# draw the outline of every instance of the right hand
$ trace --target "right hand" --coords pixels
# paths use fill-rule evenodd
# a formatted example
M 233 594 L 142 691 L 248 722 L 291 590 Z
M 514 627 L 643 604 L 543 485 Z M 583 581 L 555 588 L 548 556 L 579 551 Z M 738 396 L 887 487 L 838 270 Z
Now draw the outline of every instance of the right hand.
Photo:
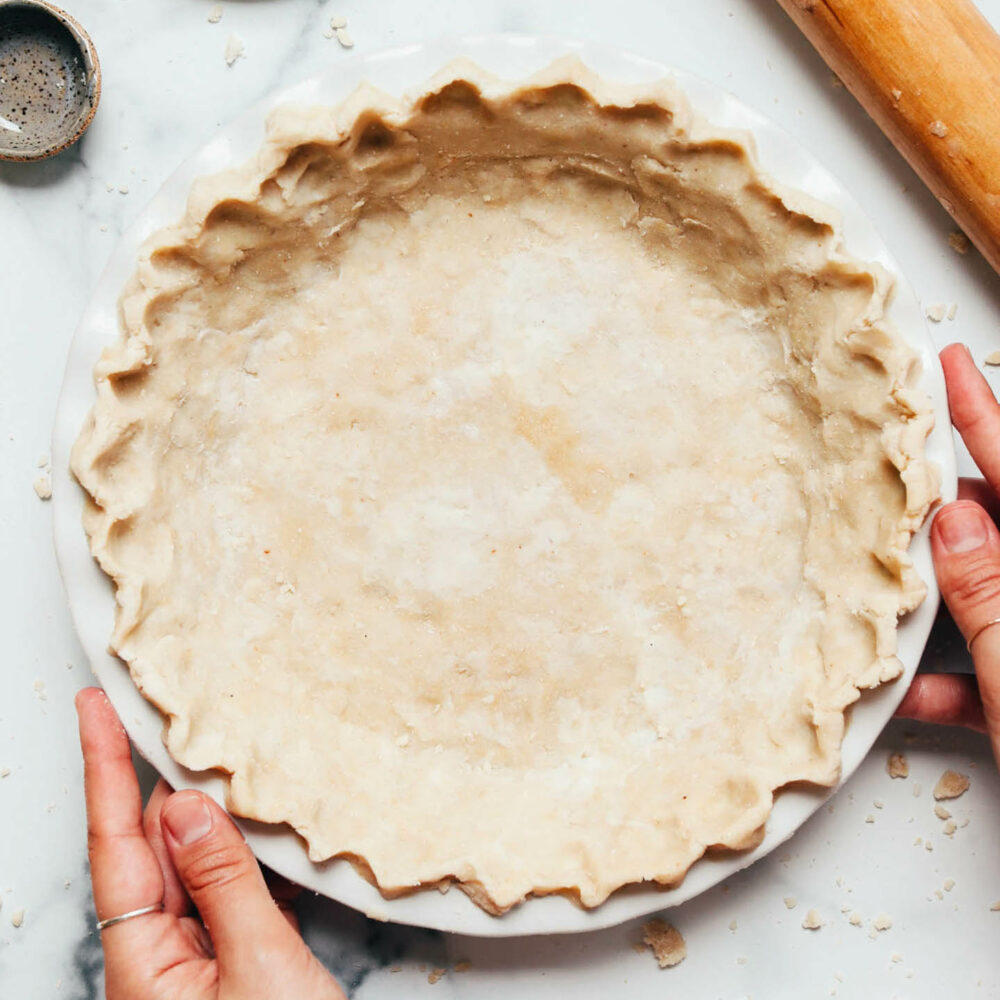
M 967 349 L 955 343 L 941 351 L 952 421 L 986 480 L 962 480 L 958 500 L 939 509 L 931 527 L 931 544 L 938 584 L 949 611 L 971 649 L 976 676 L 937 674 L 917 675 L 896 714 L 925 722 L 965 725 L 989 734 L 995 758 L 1000 764 L 1000 624 L 987 624 L 1000 617 L 1000 534 L 992 516 L 1000 504 L 1000 406 Z

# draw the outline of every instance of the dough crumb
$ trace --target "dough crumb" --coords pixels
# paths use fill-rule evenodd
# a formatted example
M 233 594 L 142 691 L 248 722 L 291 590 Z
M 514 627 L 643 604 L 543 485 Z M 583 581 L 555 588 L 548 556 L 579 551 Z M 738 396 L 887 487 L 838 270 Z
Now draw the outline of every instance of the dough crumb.
M 947 836 L 951 836 L 957 831 L 957 825 L 954 820 L 948 820 L 944 825 L 942 829 L 944 834 Z
M 211 10 L 207 18 L 208 23 L 215 24 L 220 22 L 224 13 L 223 8 L 220 4 L 216 4 Z
M 970 248 L 970 242 L 967 236 L 961 231 L 956 230 L 949 233 L 948 238 L 948 245 L 957 253 L 963 255 L 967 254 Z
M 40 701 L 47 701 L 47 694 L 45 681 L 41 679 L 36 679 L 33 684 L 33 689 Z
M 15 928 L 20 928 L 24 922 L 25 910 L 22 908 L 16 910 L 11 914 L 10 921 L 11 925 Z
M 903 753 L 895 752 L 889 755 L 886 768 L 888 774 L 892 779 L 900 778 L 904 779 L 908 777 L 909 773 L 909 765 L 906 757 Z
M 857 927 L 862 925 L 863 919 L 860 913 L 856 911 L 851 913 L 849 919 L 849 923 L 853 926 Z
M 884 802 L 881 800 L 873 800 L 873 804 L 876 809 L 884 809 Z
M 227 66 L 231 67 L 240 59 L 245 57 L 245 47 L 243 41 L 236 34 L 231 34 L 227 40 L 224 51 L 224 58 Z
M 818 913 L 815 909 L 810 909 L 805 916 L 802 922 L 802 928 L 808 930 L 818 930 L 824 926 L 824 922 Z
M 470 970 L 471 964 L 468 960 L 464 960 L 457 963 L 453 966 L 453 972 L 461 974 Z
M 931 853 L 934 849 L 932 841 L 928 840 L 924 843 L 925 850 Z
M 355 44 L 353 38 L 347 30 L 346 28 L 337 28 L 335 31 L 335 35 L 338 42 L 342 48 L 347 49 L 353 48 Z
M 33 487 L 34 491 L 39 499 L 43 501 L 47 501 L 51 499 L 52 493 L 51 479 L 48 473 L 43 473 L 34 480 Z
M 887 915 L 883 913 L 879 913 L 875 918 L 871 926 L 878 932 L 882 932 L 890 929 L 893 925 L 891 918 Z
M 729 922 L 728 929 L 734 932 L 738 929 L 738 922 L 734 919 Z
M 896 963 L 900 963 L 902 960 L 902 955 L 899 953 L 893 953 L 890 957 L 891 962 Z
M 1000 365 L 1000 350 L 995 350 L 986 355 L 984 359 L 985 364 L 992 366 L 996 366 Z
M 921 846 L 923 842 L 923 841 L 922 837 L 918 836 L 915 840 L 913 846 Z
M 786 908 L 790 910 L 795 908 L 797 904 L 797 899 L 793 896 L 785 896 L 784 899 L 784 904 Z
M 336 15 L 330 18 L 330 26 L 334 31 L 346 28 L 348 24 L 347 17 Z
M 447 969 L 443 968 L 434 968 L 428 975 L 427 979 L 428 983 L 432 985 L 436 984 L 439 980 L 445 976 Z
M 949 132 L 947 125 L 938 119 L 929 124 L 929 131 L 934 135 L 938 137 L 945 137 Z
M 939 323 L 944 320 L 946 313 L 946 305 L 938 303 L 925 308 L 925 316 L 933 322 Z
M 865 821 L 866 824 L 873 824 L 875 821 L 874 815 L 870 814 L 866 816 Z
M 994 912 L 1000 912 L 1000 900 L 990 905 L 990 910 Z
M 936 817 L 943 821 L 950 819 L 951 815 L 950 811 L 942 805 L 936 804 L 934 808 L 934 813 Z
M 6 778 L 12 773 L 10 767 L 2 767 L 0 770 L 0 779 Z
M 922 790 L 922 786 L 918 783 L 913 784 L 913 793 L 912 793 L 914 797 L 919 797 Z
M 745 965 L 747 961 L 746 956 L 738 956 L 736 959 L 736 963 L 739 965 Z
M 653 919 L 643 924 L 643 942 L 652 952 L 658 963 L 660 968 L 674 967 L 686 958 L 686 945 L 683 937 L 679 931 L 669 923 L 660 919 Z
M 957 315 L 958 303 L 953 303 L 948 307 L 947 317 L 948 321 L 953 321 Z
M 955 885 L 955 880 L 949 878 L 943 883 L 943 887 L 946 892 L 951 892 Z
M 960 797 L 966 792 L 970 785 L 969 776 L 950 770 L 946 770 L 938 781 L 933 792 L 935 800 L 948 800 Z
M 398 973 L 402 971 L 402 965 L 394 965 L 389 968 L 390 974 L 394 974 Z
M 903 97 L 903 93 L 900 89 L 894 88 L 891 92 L 894 101 L 897 102 Z

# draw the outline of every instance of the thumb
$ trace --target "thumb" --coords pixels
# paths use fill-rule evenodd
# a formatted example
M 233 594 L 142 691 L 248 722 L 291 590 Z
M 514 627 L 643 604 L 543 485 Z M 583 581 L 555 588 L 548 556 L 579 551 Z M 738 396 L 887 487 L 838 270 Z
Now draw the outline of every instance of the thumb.
M 229 817 L 213 800 L 197 791 L 174 792 L 162 806 L 161 819 L 165 842 L 181 881 L 198 910 L 211 938 L 223 976 L 227 967 L 235 972 L 253 968 L 261 955 L 301 946 L 301 940 L 286 920 L 270 895 L 259 867 L 244 839 Z
M 1000 620 L 1000 532 L 982 507 L 971 501 L 960 501 L 946 505 L 940 510 L 932 524 L 931 537 L 936 573 L 942 594 L 955 621 L 971 648 L 988 728 L 995 756 L 1000 763 Z

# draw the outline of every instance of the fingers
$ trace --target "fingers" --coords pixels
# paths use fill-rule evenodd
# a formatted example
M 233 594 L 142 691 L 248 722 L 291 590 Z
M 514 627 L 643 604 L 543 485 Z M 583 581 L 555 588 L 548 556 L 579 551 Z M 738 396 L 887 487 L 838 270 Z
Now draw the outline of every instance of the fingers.
M 195 791 L 182 791 L 170 796 L 160 812 L 165 842 L 182 883 L 198 910 L 212 939 L 222 975 L 244 976 L 256 967 L 261 956 L 287 949 L 294 955 L 303 947 L 301 939 L 285 919 L 269 893 L 259 867 L 243 837 L 223 810 L 209 798 Z
M 1000 619 L 1000 533 L 986 512 L 975 502 L 964 500 L 945 505 L 937 514 L 931 527 L 931 543 L 938 583 L 951 614 L 967 642 L 972 640 L 972 651 L 986 723 L 995 752 L 1000 760 L 1000 625 L 983 628 L 993 619 Z
M 980 478 L 971 478 L 961 477 L 958 482 L 957 498 L 976 502 L 985 509 L 995 524 L 1000 524 L 1000 499 L 987 482 Z
M 896 712 L 897 716 L 934 724 L 963 726 L 985 732 L 986 726 L 982 703 L 975 679 L 966 675 L 930 674 L 916 677 Z
M 262 866 L 262 872 L 269 892 L 285 918 L 295 931 L 299 931 L 299 922 L 294 907 L 294 901 L 302 892 L 302 886 L 287 879 L 266 867 Z
M 945 376 L 952 422 L 961 435 L 974 461 L 995 492 L 1000 492 L 1000 408 L 987 381 L 979 370 L 967 348 L 960 344 L 951 344 L 939 354 Z
M 131 757 L 128 739 L 114 711 L 103 692 L 94 687 L 78 692 L 76 699 L 83 756 L 88 828 L 88 846 L 96 912 L 99 920 L 123 914 L 162 901 L 164 888 L 162 874 L 156 858 L 143 833 L 141 796 Z M 152 923 L 161 918 L 159 914 L 150 914 L 109 927 L 101 933 L 109 984 L 126 980 L 133 973 L 140 942 L 148 940 Z
M 146 838 L 160 866 L 164 884 L 164 906 L 165 912 L 181 917 L 190 913 L 192 904 L 173 865 L 172 860 L 164 839 L 160 816 L 162 807 L 173 791 L 165 781 L 160 779 L 157 783 L 146 806 L 143 818 L 143 827 Z

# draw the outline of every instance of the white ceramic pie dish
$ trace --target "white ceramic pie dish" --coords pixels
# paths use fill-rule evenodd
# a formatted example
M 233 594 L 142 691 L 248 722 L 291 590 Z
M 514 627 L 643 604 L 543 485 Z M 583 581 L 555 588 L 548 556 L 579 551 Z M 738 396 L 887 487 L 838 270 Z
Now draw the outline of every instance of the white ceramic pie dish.
M 122 662 L 106 651 L 114 614 L 113 586 L 92 559 L 81 523 L 84 494 L 68 472 L 70 450 L 95 397 L 91 370 L 102 348 L 116 338 L 118 295 L 134 268 L 138 247 L 150 234 L 181 216 L 192 180 L 242 162 L 260 146 L 267 114 L 279 104 L 338 103 L 363 79 L 394 94 L 416 88 L 454 57 L 468 56 L 499 76 L 520 80 L 569 52 L 577 55 L 593 69 L 609 78 L 638 83 L 672 75 L 700 113 L 716 126 L 752 130 L 763 167 L 781 183 L 801 189 L 841 210 L 847 249 L 858 258 L 879 262 L 897 277 L 896 293 L 888 315 L 924 363 L 923 386 L 933 400 L 938 423 L 928 442 L 928 456 L 941 467 L 944 499 L 954 498 L 955 465 L 943 379 L 918 301 L 885 245 L 851 197 L 822 166 L 783 131 L 712 84 L 645 59 L 600 46 L 536 38 L 489 36 L 415 46 L 342 61 L 324 74 L 268 98 L 246 113 L 176 171 L 118 244 L 82 318 L 71 347 L 54 433 L 53 462 L 56 549 L 76 627 L 95 674 L 107 691 L 138 749 L 174 787 L 198 787 L 222 801 L 225 782 L 215 774 L 187 772 L 169 757 L 161 741 L 162 716 L 139 693 Z M 561 896 L 532 899 L 499 918 L 487 915 L 457 889 L 444 894 L 432 890 L 388 901 L 345 862 L 314 864 L 308 860 L 301 840 L 289 829 L 242 821 L 248 840 L 261 860 L 293 880 L 377 918 L 475 935 L 502 936 L 595 930 L 685 901 L 753 862 L 792 835 L 833 791 L 794 789 L 778 796 L 763 843 L 752 852 L 700 860 L 675 890 L 636 886 L 620 891 L 595 910 L 586 911 Z M 904 678 L 868 694 L 855 706 L 843 748 L 843 779 L 855 770 L 893 712 L 916 669 L 938 607 L 926 527 L 911 545 L 916 567 L 930 588 L 926 601 L 901 624 L 899 642 Z

